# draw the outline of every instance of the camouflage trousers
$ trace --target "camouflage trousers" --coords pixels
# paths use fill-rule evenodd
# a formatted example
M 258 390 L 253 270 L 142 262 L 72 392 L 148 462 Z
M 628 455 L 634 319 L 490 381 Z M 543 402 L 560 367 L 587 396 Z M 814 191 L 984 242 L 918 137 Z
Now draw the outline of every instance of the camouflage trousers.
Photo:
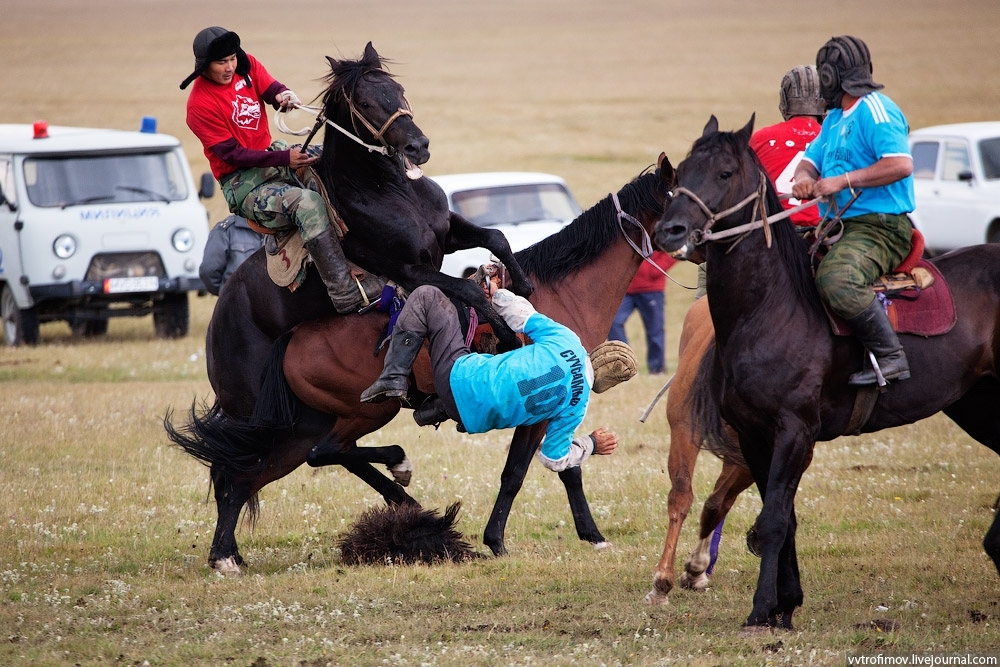
M 821 297 L 835 314 L 848 319 L 858 315 L 870 305 L 875 298 L 870 286 L 877 278 L 895 269 L 909 253 L 911 245 L 912 225 L 906 215 L 866 214 L 861 216 L 844 219 L 844 232 L 841 238 L 835 242 L 820 263 L 816 272 L 815 283 Z
M 222 183 L 222 191 L 233 214 L 240 215 L 268 229 L 279 230 L 297 226 L 304 242 L 313 239 L 329 227 L 330 222 L 322 196 L 317 192 L 303 187 L 289 167 L 241 168 Z M 272 146 L 288 147 L 284 142 L 276 141 Z

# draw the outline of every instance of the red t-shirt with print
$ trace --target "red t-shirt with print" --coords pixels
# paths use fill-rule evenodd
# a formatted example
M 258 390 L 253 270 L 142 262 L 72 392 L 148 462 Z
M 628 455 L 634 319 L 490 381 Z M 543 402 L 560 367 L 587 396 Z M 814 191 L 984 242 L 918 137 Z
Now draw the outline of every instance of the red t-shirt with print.
M 795 116 L 788 120 L 759 130 L 752 135 L 750 145 L 760 160 L 766 172 L 774 183 L 779 194 L 791 194 L 795 169 L 802 157 L 808 144 L 816 138 L 822 126 L 811 116 Z M 797 225 L 812 226 L 818 224 L 820 217 L 817 206 L 813 206 L 792 216 L 792 222 Z M 786 209 L 793 208 L 801 203 L 798 199 L 790 198 L 781 200 Z
M 263 94 L 276 81 L 261 63 L 252 56 L 247 54 L 251 67 L 247 76 L 236 74 L 228 85 L 222 85 L 201 76 L 194 80 L 187 104 L 187 125 L 202 143 L 214 176 L 218 179 L 235 170 L 236 166 L 227 163 L 212 151 L 211 147 L 234 138 L 240 146 L 247 149 L 265 151 L 272 142 Z

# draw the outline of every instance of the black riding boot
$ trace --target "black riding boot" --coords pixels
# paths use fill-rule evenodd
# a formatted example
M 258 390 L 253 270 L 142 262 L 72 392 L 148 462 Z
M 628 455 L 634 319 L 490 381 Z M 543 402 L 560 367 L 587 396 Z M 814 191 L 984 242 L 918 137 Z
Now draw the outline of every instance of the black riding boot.
M 343 314 L 355 312 L 379 298 L 385 283 L 378 277 L 367 273 L 360 281 L 352 273 L 340 242 L 333 228 L 329 227 L 313 239 L 306 241 L 304 245 L 327 289 L 328 294 L 337 312 Z
M 873 354 L 885 380 L 902 380 L 910 377 L 909 365 L 897 336 L 880 302 L 877 298 L 873 303 L 858 315 L 848 320 L 855 334 L 867 349 Z M 862 371 L 852 374 L 848 380 L 850 386 L 864 386 L 878 383 L 878 379 L 874 368 L 866 366 Z
M 408 380 L 411 369 L 417 355 L 423 343 L 423 338 L 409 331 L 397 330 L 392 334 L 384 363 L 384 368 L 378 379 L 367 389 L 361 394 L 360 401 L 366 403 L 380 403 L 392 398 L 404 398 L 408 392 Z

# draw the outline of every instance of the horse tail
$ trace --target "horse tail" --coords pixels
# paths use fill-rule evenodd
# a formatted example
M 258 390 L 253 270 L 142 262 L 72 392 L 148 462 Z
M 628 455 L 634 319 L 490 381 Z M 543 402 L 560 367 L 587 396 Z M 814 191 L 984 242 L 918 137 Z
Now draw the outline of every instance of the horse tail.
M 240 475 L 256 475 L 263 471 L 273 443 L 280 434 L 278 429 L 256 426 L 224 414 L 217 400 L 214 405 L 207 409 L 203 403 L 200 409 L 196 403 L 192 405 L 189 423 L 177 429 L 172 423 L 172 411 L 168 410 L 164 418 L 164 427 L 172 443 L 206 465 L 220 467 Z
M 714 339 L 708 346 L 700 362 L 698 371 L 690 389 L 687 400 L 694 432 L 694 440 L 704 449 L 726 462 L 746 468 L 746 464 L 741 451 L 738 439 L 735 433 L 722 418 L 720 410 L 719 395 L 721 391 L 720 381 L 722 376 L 716 359 Z
M 297 420 L 301 403 L 289 386 L 283 371 L 283 361 L 294 329 L 280 336 L 272 345 L 270 357 L 262 370 L 260 390 L 249 423 L 259 427 L 283 430 L 289 429 Z

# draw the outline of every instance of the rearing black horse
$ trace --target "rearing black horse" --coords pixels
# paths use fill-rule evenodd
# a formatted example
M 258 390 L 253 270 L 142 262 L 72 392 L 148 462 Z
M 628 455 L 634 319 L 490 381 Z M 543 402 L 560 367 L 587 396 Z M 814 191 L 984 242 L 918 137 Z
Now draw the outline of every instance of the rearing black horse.
M 703 244 L 708 266 L 707 287 L 717 343 L 716 355 L 706 355 L 702 372 L 718 401 L 691 401 L 711 408 L 691 418 L 705 429 L 722 427 L 715 405 L 721 406 L 721 416 L 738 432 L 741 449 L 764 501 L 759 518 L 761 565 L 751 613 L 743 626 L 747 632 L 761 626 L 792 627 L 792 613 L 803 601 L 796 554 L 794 498 L 797 486 L 812 457 L 815 443 L 845 435 L 857 391 L 846 383 L 849 375 L 861 369 L 863 349 L 855 338 L 834 336 L 815 289 L 805 244 L 786 219 L 772 225 L 774 247 L 768 248 L 760 225 L 743 237 L 713 238 L 711 233 L 750 223 L 759 203 L 753 194 L 765 182 L 763 196 L 768 216 L 782 210 L 776 192 L 748 145 L 754 119 L 737 132 L 720 132 L 714 115 L 679 168 L 674 200 L 656 227 L 655 242 L 667 251 Z M 901 335 L 912 370 L 912 379 L 889 384 L 861 431 L 870 432 L 910 423 L 943 411 L 973 438 L 1000 454 L 1000 244 L 964 248 L 933 260 L 952 290 L 958 321 L 948 333 L 934 337 Z M 984 537 L 984 548 L 1000 572 L 1000 512 Z M 724 214 L 746 198 L 746 205 Z
M 381 59 L 369 41 L 360 60 L 337 60 L 327 57 L 331 68 L 323 101 L 325 120 L 344 131 L 325 131 L 322 156 L 316 168 L 332 203 L 349 227 L 343 242 L 345 254 L 363 269 L 388 278 L 410 290 L 424 284 L 437 286 L 445 293 L 474 308 L 495 328 L 504 350 L 517 346 L 515 335 L 491 307 L 483 295 L 471 282 L 440 273 L 444 254 L 474 247 L 486 248 L 509 267 L 513 267 L 513 291 L 528 296 L 533 287 L 518 266 L 502 231 L 481 227 L 452 212 L 442 189 L 430 179 L 422 178 L 418 166 L 429 159 L 429 141 L 414 123 L 402 86 L 382 67 Z
M 388 277 L 410 290 L 426 282 L 474 307 L 513 348 L 515 337 L 472 282 L 439 273 L 443 254 L 461 249 L 485 246 L 511 270 L 513 290 L 527 296 L 533 288 L 515 260 L 501 231 L 480 227 L 449 211 L 445 194 L 433 180 L 406 175 L 429 158 L 429 141 L 414 122 L 402 88 L 383 67 L 378 54 L 369 42 L 360 60 L 329 60 L 331 68 L 323 115 L 341 130 L 327 129 L 317 171 L 348 229 L 344 242 L 345 254 L 365 270 Z M 208 327 L 206 353 L 208 378 L 216 395 L 216 403 L 197 419 L 206 428 L 224 428 L 249 420 L 260 390 L 261 374 L 275 340 L 302 322 L 335 315 L 321 279 L 311 266 L 306 281 L 294 292 L 278 287 L 268 278 L 263 251 L 259 251 L 234 272 L 221 294 Z M 255 465 L 253 452 L 217 452 L 207 457 L 198 455 L 198 434 L 193 434 L 188 451 L 210 465 L 219 516 L 210 561 L 223 569 L 238 569 L 241 560 L 232 534 L 241 510 L 263 485 L 283 476 L 301 464 L 319 436 L 297 438 L 273 456 L 266 457 L 266 469 L 250 477 L 236 475 L 238 468 Z M 386 497 L 398 502 L 410 500 L 397 485 L 360 458 L 343 465 Z M 392 468 L 402 465 L 406 455 L 397 447 Z M 168 432 L 177 444 L 179 434 L 167 423 Z

